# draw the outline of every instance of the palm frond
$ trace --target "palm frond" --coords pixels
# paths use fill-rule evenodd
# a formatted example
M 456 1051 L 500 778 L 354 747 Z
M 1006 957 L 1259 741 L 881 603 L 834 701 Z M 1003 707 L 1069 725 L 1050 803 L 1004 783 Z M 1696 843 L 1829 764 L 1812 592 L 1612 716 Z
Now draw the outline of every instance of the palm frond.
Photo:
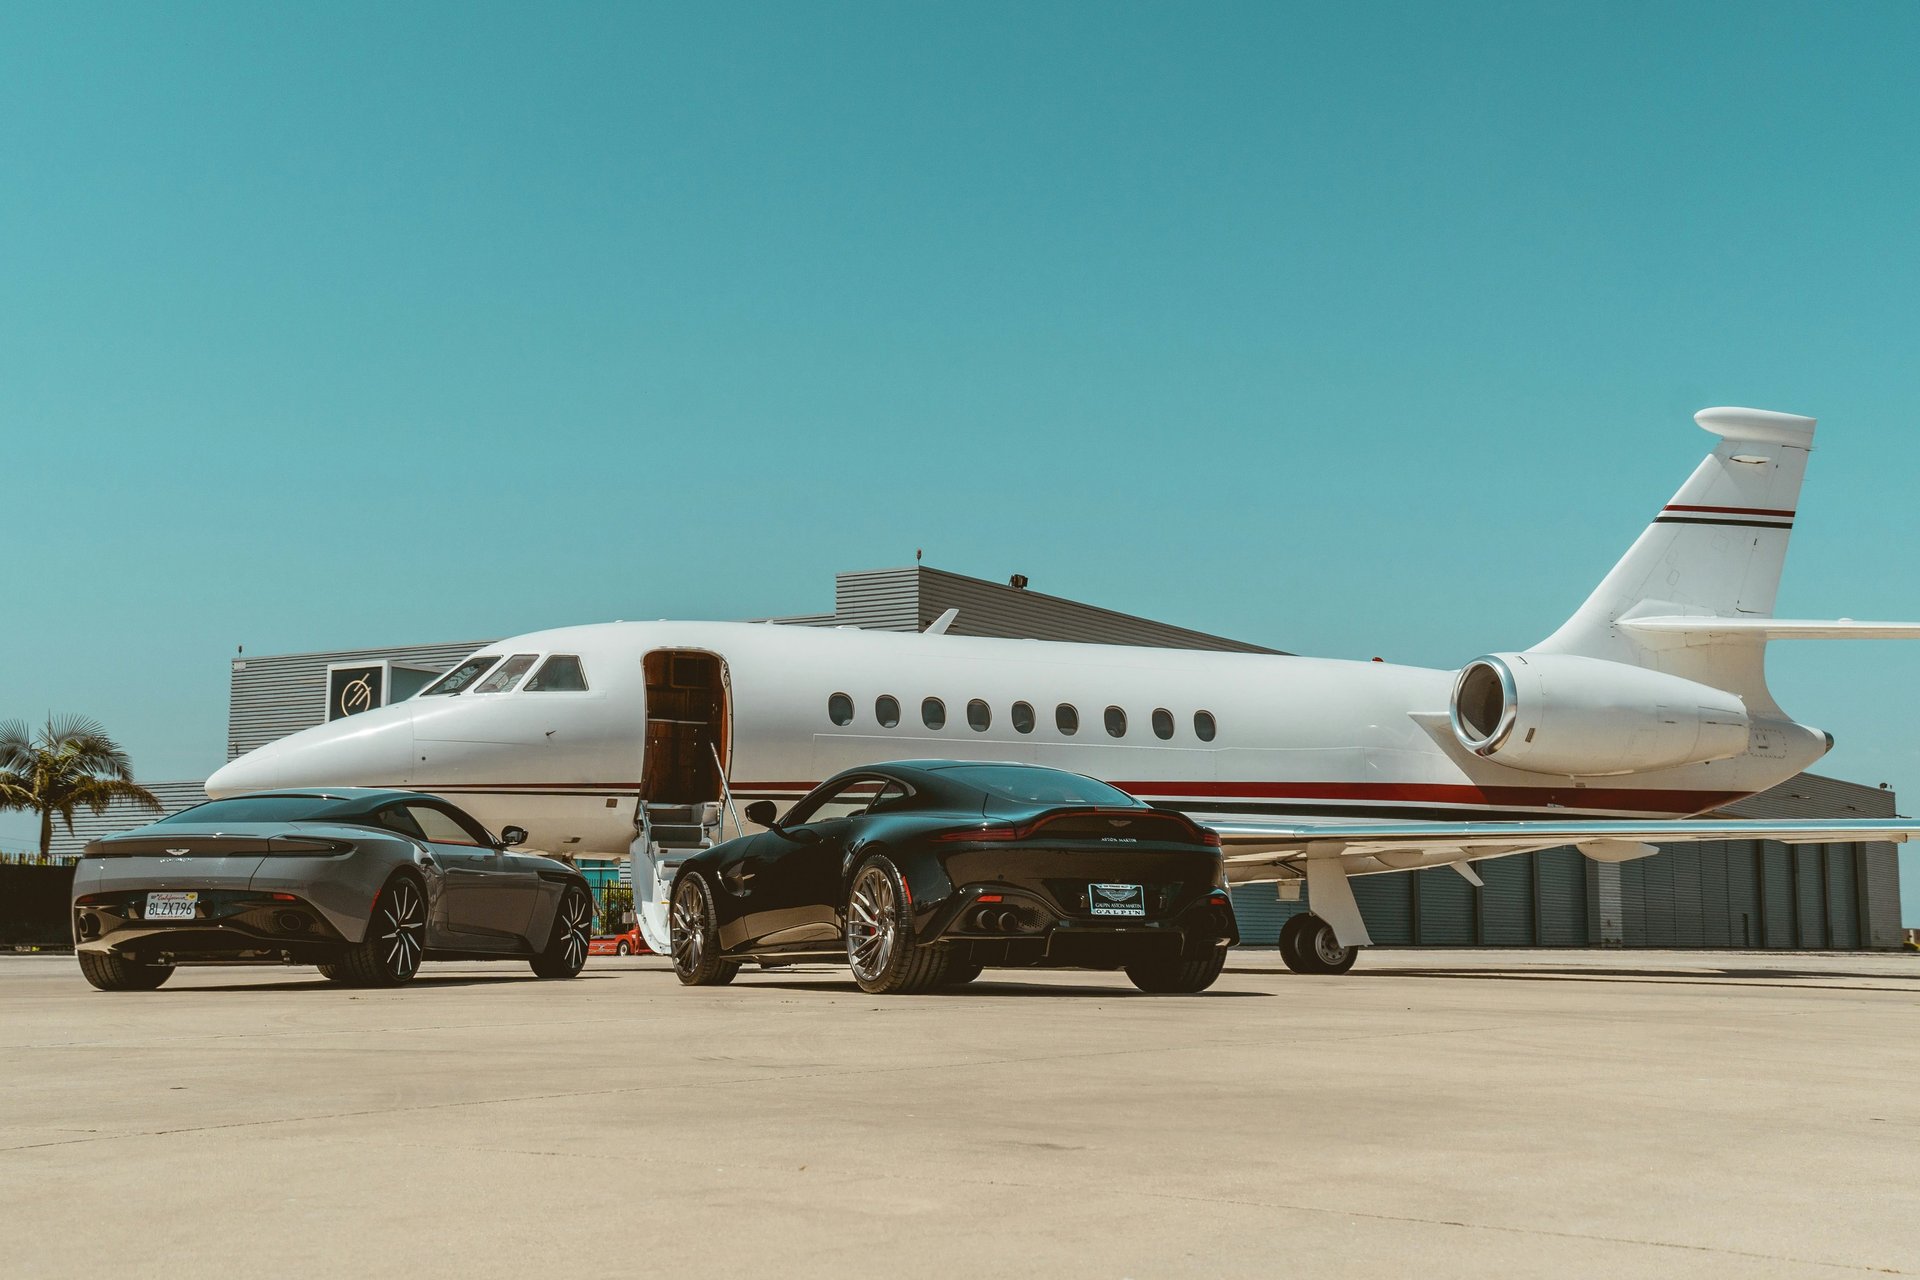
M 0 767 L 12 771 L 22 771 L 28 768 L 35 748 L 32 735 L 24 721 L 12 719 L 0 723 Z
M 131 761 L 122 747 L 108 736 L 100 722 L 84 716 L 72 715 L 55 720 L 49 716 L 43 739 L 45 753 L 64 759 L 73 771 L 130 781 L 132 777 Z
M 67 794 L 69 807 L 84 805 L 97 815 L 105 813 L 109 806 L 117 801 L 123 801 L 150 812 L 164 812 L 164 806 L 149 790 L 129 780 L 113 779 L 79 779 Z

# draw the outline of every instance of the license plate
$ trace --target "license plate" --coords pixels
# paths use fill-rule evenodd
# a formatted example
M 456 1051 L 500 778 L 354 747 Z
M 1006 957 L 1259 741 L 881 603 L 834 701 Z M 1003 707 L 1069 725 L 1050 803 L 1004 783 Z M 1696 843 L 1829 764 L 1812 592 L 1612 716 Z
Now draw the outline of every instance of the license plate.
M 1146 910 L 1143 886 L 1135 884 L 1109 884 L 1095 883 L 1089 885 L 1089 901 L 1091 914 L 1098 916 L 1144 917 Z
M 195 918 L 198 892 L 151 892 L 147 895 L 144 916 L 147 921 L 164 920 L 191 920 Z

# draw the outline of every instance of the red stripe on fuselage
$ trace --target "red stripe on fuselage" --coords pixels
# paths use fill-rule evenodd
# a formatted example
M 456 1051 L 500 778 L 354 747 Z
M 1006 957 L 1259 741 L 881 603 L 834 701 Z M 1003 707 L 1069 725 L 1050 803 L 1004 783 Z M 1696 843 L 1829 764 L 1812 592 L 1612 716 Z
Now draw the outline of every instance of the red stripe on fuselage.
M 1794 510 L 1744 508 L 1721 506 L 1671 504 L 1662 508 L 1663 512 L 1679 512 L 1744 515 L 1791 518 L 1797 514 Z
M 1321 802 L 1334 801 L 1464 806 L 1481 808 L 1576 809 L 1672 814 L 1689 814 L 1707 811 L 1745 797 L 1750 793 L 1655 789 L 1507 786 L 1431 783 L 1294 783 L 1142 780 L 1111 783 L 1131 795 L 1148 800 L 1199 799 Z M 637 794 L 634 784 L 525 782 L 428 785 L 421 789 L 451 793 Z M 732 784 L 733 794 L 805 794 L 820 784 L 802 780 Z

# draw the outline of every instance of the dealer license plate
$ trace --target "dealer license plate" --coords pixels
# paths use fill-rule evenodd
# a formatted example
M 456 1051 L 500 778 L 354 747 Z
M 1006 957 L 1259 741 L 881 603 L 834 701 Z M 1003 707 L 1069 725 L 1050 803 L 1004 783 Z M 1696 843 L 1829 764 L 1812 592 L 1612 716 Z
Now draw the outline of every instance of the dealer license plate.
M 164 920 L 191 920 L 195 918 L 198 892 L 151 892 L 147 895 L 144 916 L 147 921 Z
M 1135 884 L 1109 884 L 1095 883 L 1089 885 L 1089 900 L 1091 915 L 1102 916 L 1145 917 L 1146 911 L 1143 886 Z

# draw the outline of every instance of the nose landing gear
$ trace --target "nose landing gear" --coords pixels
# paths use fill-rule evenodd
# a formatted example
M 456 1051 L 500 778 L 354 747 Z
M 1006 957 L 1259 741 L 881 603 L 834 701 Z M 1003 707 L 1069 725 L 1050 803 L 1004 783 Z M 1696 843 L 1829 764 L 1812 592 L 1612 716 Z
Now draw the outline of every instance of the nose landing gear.
M 1319 917 L 1311 914 L 1300 914 L 1286 921 L 1279 936 L 1278 948 L 1287 967 L 1297 974 L 1329 975 L 1346 973 L 1354 967 L 1360 947 L 1340 945 L 1331 925 Z

